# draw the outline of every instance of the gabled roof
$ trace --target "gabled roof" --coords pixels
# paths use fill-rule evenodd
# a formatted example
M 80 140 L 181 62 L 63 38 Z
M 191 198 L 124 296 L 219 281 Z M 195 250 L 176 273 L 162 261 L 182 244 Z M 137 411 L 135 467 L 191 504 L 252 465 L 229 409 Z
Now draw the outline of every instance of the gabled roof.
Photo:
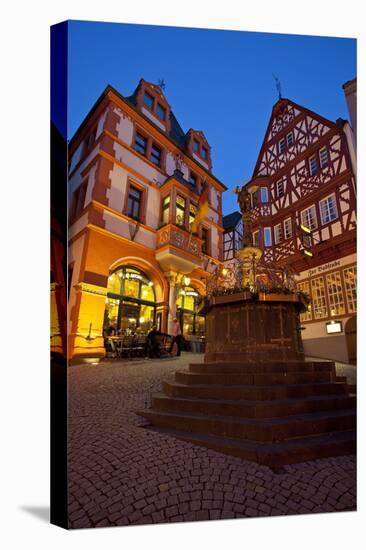
M 307 108 L 296 103 L 289 99 L 285 98 L 281 98 L 273 105 L 271 114 L 264 137 L 262 145 L 258 155 L 255 167 L 253 171 L 252 177 L 255 177 L 259 168 L 263 153 L 268 141 L 268 137 L 281 108 L 284 108 L 288 105 L 292 106 L 295 110 L 299 110 L 301 114 L 307 115 L 318 120 L 326 125 L 330 126 L 332 128 L 336 127 L 336 123 L 314 112 Z
M 241 219 L 242 215 L 239 211 L 235 211 L 229 214 L 228 214 L 223 217 L 223 227 L 225 231 L 229 231 L 235 228 Z

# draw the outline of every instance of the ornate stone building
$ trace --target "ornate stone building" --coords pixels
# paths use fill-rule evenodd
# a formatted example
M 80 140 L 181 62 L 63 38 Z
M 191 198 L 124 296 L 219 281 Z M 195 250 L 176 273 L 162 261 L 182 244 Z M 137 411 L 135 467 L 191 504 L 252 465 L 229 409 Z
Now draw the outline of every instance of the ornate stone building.
M 186 133 L 182 130 L 160 86 L 141 80 L 132 96 L 126 98 L 110 86 L 106 88 L 76 132 L 69 145 L 69 258 L 68 275 L 69 297 L 69 357 L 100 357 L 104 355 L 103 328 L 111 325 L 121 332 L 137 330 L 145 334 L 154 323 L 164 332 L 171 332 L 173 317 L 179 317 L 185 335 L 204 333 L 204 318 L 198 314 L 198 305 L 205 292 L 205 282 L 214 264 L 221 264 L 223 258 L 222 193 L 227 188 L 212 173 L 211 147 L 202 131 L 191 129 Z M 190 228 L 196 214 L 201 188 L 205 181 L 209 188 L 209 210 L 196 235 L 191 233 Z
M 252 200 L 252 229 L 253 245 L 263 248 L 265 261 L 291 266 L 297 275 L 298 287 L 312 297 L 312 303 L 307 312 L 302 315 L 304 348 L 306 353 L 315 356 L 346 361 L 355 361 L 356 283 L 356 159 L 352 129 L 346 120 L 339 119 L 333 122 L 287 99 L 280 99 L 273 107 L 271 115 L 251 181 L 247 185 Z

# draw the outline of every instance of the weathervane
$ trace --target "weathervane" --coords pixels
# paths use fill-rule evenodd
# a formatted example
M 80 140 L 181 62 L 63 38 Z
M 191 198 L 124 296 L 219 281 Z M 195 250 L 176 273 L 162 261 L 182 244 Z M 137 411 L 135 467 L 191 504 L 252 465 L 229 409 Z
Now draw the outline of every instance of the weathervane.
M 163 91 L 165 90 L 166 85 L 164 79 L 159 79 L 158 82 L 158 84 Z
M 273 77 L 275 81 L 277 92 L 278 90 L 279 99 L 282 99 L 281 83 L 277 76 L 276 77 L 273 73 Z

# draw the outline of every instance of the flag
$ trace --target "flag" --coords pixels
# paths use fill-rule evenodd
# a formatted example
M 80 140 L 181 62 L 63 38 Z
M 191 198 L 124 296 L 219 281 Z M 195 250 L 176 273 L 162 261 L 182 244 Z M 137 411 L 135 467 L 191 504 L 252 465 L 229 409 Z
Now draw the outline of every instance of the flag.
M 192 233 L 196 233 L 198 229 L 199 224 L 206 216 L 208 212 L 209 208 L 209 187 L 206 182 L 203 182 L 201 193 L 198 204 L 197 212 L 192 225 L 191 229 Z

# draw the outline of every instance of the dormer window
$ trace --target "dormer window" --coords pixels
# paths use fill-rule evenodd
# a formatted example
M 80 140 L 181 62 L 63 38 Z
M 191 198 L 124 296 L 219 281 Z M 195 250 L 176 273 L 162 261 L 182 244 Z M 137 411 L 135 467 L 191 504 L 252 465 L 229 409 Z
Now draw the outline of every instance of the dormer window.
M 156 112 L 157 116 L 163 121 L 165 120 L 166 116 L 166 110 L 162 105 L 158 103 L 157 105 Z
M 199 152 L 199 142 L 197 140 L 193 139 L 193 149 L 195 152 Z
M 204 147 L 202 147 L 201 152 L 202 159 L 203 157 L 206 161 L 208 153 L 206 148 Z
M 146 92 L 145 91 L 144 98 L 144 103 L 149 109 L 153 110 L 154 103 L 154 99 L 151 95 Z

